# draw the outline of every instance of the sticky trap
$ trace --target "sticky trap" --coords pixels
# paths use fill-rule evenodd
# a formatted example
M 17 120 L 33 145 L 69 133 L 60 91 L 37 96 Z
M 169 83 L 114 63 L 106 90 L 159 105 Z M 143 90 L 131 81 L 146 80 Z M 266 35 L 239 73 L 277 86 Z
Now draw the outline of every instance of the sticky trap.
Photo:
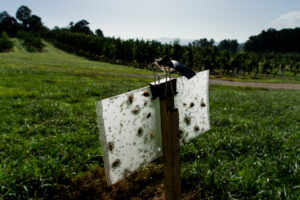
M 104 163 L 108 184 L 110 185 L 115 183 L 162 155 L 162 139 L 161 134 L 159 98 L 152 99 L 152 95 L 149 87 L 145 87 L 96 102 L 96 109 L 100 136 L 101 148 L 103 153 Z M 174 98 L 175 106 L 179 111 L 179 126 L 181 139 L 181 143 L 184 144 L 194 138 L 210 129 L 209 114 L 208 87 L 209 71 L 198 72 L 197 75 L 190 79 L 183 77 L 177 78 L 177 93 Z

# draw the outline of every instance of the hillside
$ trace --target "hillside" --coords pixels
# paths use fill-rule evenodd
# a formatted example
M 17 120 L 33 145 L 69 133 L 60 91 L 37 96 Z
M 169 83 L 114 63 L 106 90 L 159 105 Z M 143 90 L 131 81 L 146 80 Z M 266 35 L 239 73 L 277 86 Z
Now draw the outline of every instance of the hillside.
M 91 61 L 85 58 L 70 54 L 56 48 L 50 43 L 44 41 L 42 42 L 46 45 L 41 53 L 33 53 L 27 52 L 18 39 L 14 39 L 15 47 L 14 45 L 13 53 L 0 53 L 0 62 L 3 64 L 7 64 L 20 67 L 19 63 L 20 64 L 26 64 L 26 66 L 30 66 L 36 68 L 42 68 L 45 70 L 57 69 L 58 70 L 75 73 L 80 73 L 83 69 L 84 72 L 89 74 L 100 75 L 109 72 L 112 76 L 114 72 L 117 76 L 122 76 L 122 73 L 147 74 L 153 74 L 149 71 L 120 65 L 111 64 L 97 61 Z

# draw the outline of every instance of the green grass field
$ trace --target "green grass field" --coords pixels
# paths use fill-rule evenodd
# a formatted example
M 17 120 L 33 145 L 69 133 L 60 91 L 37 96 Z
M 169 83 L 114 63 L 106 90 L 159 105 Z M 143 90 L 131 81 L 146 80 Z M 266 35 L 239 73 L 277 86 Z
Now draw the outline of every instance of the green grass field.
M 91 61 L 61 51 L 47 43 L 43 53 L 27 53 L 19 41 L 15 40 L 15 48 L 13 53 L 0 53 L 0 199 L 50 199 L 61 187 L 70 188 L 75 181 L 102 164 L 101 151 L 96 120 L 95 101 L 145 86 L 149 83 L 151 79 L 135 77 L 127 77 L 124 73 L 152 74 L 151 72 L 123 66 Z M 300 91 L 277 91 L 243 88 L 212 86 L 210 90 L 210 113 L 212 129 L 181 148 L 182 172 L 182 179 L 183 191 L 187 193 L 193 191 L 195 198 L 212 199 L 300 199 Z M 160 165 L 158 160 L 154 165 Z M 132 191 L 132 196 L 137 195 Z

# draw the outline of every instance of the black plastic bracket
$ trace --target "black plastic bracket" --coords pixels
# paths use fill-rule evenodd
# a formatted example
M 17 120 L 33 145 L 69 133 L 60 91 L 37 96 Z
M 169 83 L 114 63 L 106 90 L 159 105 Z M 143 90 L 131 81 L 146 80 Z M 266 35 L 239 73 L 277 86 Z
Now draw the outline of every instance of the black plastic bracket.
M 152 95 L 152 99 L 154 99 L 158 97 L 161 99 L 165 99 L 173 96 L 177 94 L 177 89 L 176 85 L 177 79 L 175 78 L 169 81 L 157 84 L 150 84 L 150 88 Z

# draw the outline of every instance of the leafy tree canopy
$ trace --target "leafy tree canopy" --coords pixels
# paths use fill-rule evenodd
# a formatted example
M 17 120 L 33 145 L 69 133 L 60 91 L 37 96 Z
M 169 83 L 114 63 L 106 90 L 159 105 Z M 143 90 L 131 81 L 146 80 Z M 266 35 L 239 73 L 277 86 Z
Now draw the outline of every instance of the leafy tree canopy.
M 297 28 L 293 29 L 283 29 L 278 31 L 274 29 L 268 29 L 267 31 L 263 30 L 260 34 L 255 36 L 251 36 L 249 39 L 245 44 L 244 48 L 246 51 L 261 52 L 300 52 L 300 28 Z
M 192 46 L 196 47 L 197 46 L 206 47 L 213 46 L 215 42 L 213 39 L 208 40 L 207 38 L 201 38 L 203 39 L 193 41 L 192 44 Z
M 104 37 L 104 35 L 102 31 L 103 30 L 97 29 L 96 28 L 95 34 L 100 37 Z
M 237 40 L 224 39 L 226 40 L 222 40 L 219 44 L 218 47 L 219 47 L 224 50 L 228 50 L 232 52 L 236 52 L 238 47 L 238 43 Z
M 6 11 L 4 11 L 0 13 L 0 33 L 4 31 L 8 33 L 10 35 L 14 36 L 16 33 L 18 29 L 18 24 L 15 18 L 10 16 Z
M 24 27 L 24 28 L 28 28 L 31 16 L 31 10 L 26 6 L 22 5 L 21 8 L 20 6 L 16 13 L 16 18 L 22 22 Z
M 41 18 L 36 15 L 32 15 L 30 18 L 29 23 L 29 29 L 34 32 L 38 32 L 38 31 L 42 30 L 43 26 L 41 19 Z
M 73 25 L 73 23 L 70 23 L 70 27 L 71 25 L 70 30 L 72 32 L 76 32 L 88 34 L 93 34 L 88 25 L 89 25 L 89 22 L 83 19 L 84 20 L 81 20 L 74 24 L 76 25 Z

